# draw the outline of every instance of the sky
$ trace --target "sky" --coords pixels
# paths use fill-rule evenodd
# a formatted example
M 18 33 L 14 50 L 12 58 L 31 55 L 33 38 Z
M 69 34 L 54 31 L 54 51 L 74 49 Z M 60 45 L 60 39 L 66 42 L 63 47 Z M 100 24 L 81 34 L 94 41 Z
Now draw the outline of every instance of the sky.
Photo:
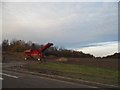
M 120 0 L 1 0 L 1 2 L 119 2 Z
M 10 39 L 8 40 L 16 39 L 21 40 L 30 41 L 42 44 L 49 42 L 53 42 L 55 46 L 62 47 L 79 51 L 83 51 L 83 52 L 92 54 L 97 57 L 98 56 L 104 56 L 108 55 L 113 54 L 118 51 L 118 3 L 116 2 L 2 2 L 2 9 L 0 9 L 0 12 L 2 12 L 2 15 L 0 15 L 0 19 L 2 20 L 2 23 L 0 23 L 2 27 L 2 39 Z

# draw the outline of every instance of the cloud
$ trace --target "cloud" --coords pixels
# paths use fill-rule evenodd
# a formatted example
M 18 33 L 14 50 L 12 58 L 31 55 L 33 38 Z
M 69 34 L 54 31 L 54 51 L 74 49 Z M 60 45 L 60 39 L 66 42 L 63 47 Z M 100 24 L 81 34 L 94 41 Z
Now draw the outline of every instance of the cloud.
M 81 51 L 85 53 L 89 53 L 95 56 L 96 57 L 101 57 L 114 54 L 114 53 L 118 52 L 118 42 L 116 41 L 112 41 L 114 42 L 105 42 L 97 43 L 87 44 L 89 45 L 82 48 L 78 49 L 75 50 L 80 51 Z

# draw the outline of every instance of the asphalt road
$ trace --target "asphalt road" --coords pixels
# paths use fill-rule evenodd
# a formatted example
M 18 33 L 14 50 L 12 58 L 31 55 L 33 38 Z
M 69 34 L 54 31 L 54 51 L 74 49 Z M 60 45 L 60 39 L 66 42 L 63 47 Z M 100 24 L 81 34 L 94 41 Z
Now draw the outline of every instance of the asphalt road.
M 2 88 L 96 88 L 96 87 L 85 85 L 80 84 L 76 83 L 75 83 L 64 81 L 54 79 L 43 77 L 38 76 L 34 75 L 27 74 L 15 72 L 9 71 L 4 71 L 1 73 L 0 74 L 2 74 L 2 80 L 1 78 L 2 82 Z

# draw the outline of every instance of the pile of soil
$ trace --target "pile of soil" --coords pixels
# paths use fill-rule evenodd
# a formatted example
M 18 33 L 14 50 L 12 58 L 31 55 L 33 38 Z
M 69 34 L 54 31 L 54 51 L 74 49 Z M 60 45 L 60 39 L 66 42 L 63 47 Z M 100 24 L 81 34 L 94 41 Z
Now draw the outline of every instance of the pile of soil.
M 56 60 L 59 62 L 67 62 L 68 60 L 69 59 L 63 57 Z

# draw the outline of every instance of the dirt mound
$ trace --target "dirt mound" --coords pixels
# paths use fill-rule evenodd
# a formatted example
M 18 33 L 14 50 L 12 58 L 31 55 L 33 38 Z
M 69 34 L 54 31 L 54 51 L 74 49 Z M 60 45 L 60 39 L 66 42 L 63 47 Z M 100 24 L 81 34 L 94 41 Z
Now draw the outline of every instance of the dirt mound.
M 68 59 L 63 57 L 56 60 L 60 62 L 64 62 L 68 61 Z

